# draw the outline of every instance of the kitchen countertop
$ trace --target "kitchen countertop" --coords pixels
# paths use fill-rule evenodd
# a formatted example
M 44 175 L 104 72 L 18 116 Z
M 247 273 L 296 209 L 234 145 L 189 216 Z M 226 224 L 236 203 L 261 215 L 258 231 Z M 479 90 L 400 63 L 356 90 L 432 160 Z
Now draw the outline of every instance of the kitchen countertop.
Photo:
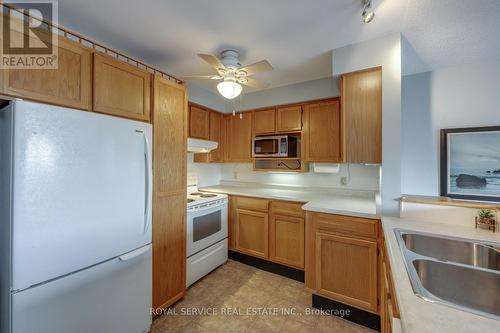
M 440 304 L 425 301 L 414 294 L 404 263 L 404 259 L 399 247 L 394 230 L 396 228 L 404 229 L 457 237 L 496 242 L 500 242 L 500 234 L 481 229 L 475 229 L 472 223 L 470 227 L 439 223 L 429 223 L 402 218 L 382 217 L 382 222 L 386 243 L 387 251 L 390 262 L 395 288 L 396 296 L 400 311 L 403 332 L 409 333 L 432 332 L 456 332 L 479 332 L 483 333 L 492 332 L 500 332 L 500 321 L 484 317 Z
M 318 188 L 311 188 L 292 186 L 283 186 L 263 185 L 252 183 L 226 183 L 221 185 L 202 187 L 198 190 L 216 193 L 223 193 L 232 195 L 271 199 L 300 202 L 305 203 L 302 210 L 317 212 L 371 218 L 379 218 L 378 210 L 378 196 L 375 192 L 369 191 L 341 190 Z

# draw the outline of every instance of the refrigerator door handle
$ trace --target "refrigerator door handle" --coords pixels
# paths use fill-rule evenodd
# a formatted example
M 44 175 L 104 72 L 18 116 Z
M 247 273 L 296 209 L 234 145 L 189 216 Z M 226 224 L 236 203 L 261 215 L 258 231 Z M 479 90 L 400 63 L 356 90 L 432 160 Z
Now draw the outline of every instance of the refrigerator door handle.
M 144 233 L 147 233 L 150 225 L 151 214 L 152 190 L 151 164 L 150 152 L 150 148 L 149 141 L 144 132 L 143 136 L 144 140 L 145 160 L 146 165 L 145 172 L 146 192 L 144 216 Z
M 151 247 L 152 246 L 148 244 L 148 245 L 142 247 L 126 253 L 118 257 L 121 261 L 127 261 L 142 255 L 143 254 L 149 251 Z

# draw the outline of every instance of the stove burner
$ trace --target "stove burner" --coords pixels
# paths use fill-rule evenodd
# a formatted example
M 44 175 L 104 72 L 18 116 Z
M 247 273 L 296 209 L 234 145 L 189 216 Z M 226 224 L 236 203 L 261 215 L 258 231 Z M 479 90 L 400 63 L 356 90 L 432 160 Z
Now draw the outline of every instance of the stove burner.
M 202 199 L 203 198 L 208 198 L 215 197 L 218 195 L 214 194 L 201 194 Z
M 204 194 L 200 192 L 192 192 L 194 193 L 189 193 L 189 195 L 197 196 L 201 196 Z
M 193 199 L 187 199 L 187 203 L 190 203 L 196 201 Z

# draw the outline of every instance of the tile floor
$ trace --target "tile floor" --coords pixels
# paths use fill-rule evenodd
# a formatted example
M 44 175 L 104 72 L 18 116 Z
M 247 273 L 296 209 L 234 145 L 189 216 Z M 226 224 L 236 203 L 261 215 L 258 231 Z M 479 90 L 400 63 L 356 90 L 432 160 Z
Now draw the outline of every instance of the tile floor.
M 184 332 L 316 332 L 370 333 L 374 331 L 333 316 L 322 314 L 310 307 L 311 301 L 311 294 L 305 289 L 304 284 L 287 278 L 257 269 L 235 261 L 230 260 L 225 264 L 193 285 L 188 291 L 185 298 L 172 307 L 168 312 L 155 318 L 153 322 L 151 333 Z

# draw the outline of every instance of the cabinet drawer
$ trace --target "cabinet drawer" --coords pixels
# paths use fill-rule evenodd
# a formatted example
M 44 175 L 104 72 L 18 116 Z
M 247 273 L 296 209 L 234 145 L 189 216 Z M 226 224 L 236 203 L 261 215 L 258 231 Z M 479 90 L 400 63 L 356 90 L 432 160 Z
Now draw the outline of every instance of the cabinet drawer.
M 272 201 L 271 204 L 271 212 L 272 214 L 288 216 L 292 216 L 303 217 L 304 213 L 302 209 L 303 203 L 292 202 L 278 201 Z
M 378 234 L 378 220 L 337 215 L 327 214 L 317 214 L 316 217 L 317 228 L 322 231 L 331 232 L 337 232 L 355 235 L 356 236 L 376 238 Z
M 268 210 L 269 204 L 269 200 L 244 197 L 237 197 L 236 200 L 236 204 L 238 209 L 242 209 L 267 212 Z

